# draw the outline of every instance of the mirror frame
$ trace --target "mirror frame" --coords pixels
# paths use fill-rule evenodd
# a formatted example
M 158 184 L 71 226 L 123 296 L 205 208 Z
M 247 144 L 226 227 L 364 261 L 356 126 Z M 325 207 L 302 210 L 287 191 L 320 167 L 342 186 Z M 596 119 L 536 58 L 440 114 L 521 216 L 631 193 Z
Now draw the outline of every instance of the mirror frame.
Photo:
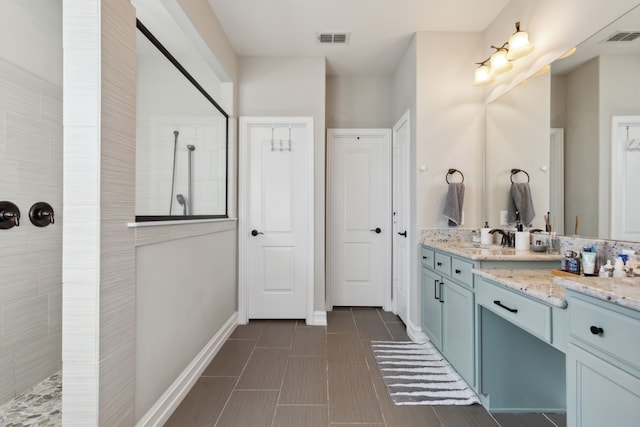
M 225 219 L 229 218 L 229 116 L 224 110 L 197 81 L 146 27 L 142 23 L 140 20 L 136 19 L 136 27 L 159 51 L 196 89 L 208 101 L 222 114 L 225 119 L 225 188 L 224 195 L 225 193 L 224 214 L 198 215 L 135 215 L 135 222 L 166 221 L 182 221 L 212 219 Z

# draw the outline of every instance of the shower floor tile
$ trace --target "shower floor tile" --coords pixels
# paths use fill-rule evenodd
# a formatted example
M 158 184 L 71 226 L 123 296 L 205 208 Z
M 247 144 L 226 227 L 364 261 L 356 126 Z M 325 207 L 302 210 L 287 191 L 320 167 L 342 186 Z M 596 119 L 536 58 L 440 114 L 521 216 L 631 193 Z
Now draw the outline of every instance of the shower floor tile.
M 62 387 L 60 371 L 0 407 L 0 426 L 10 425 L 17 427 L 35 426 L 44 427 L 56 427 L 61 426 Z

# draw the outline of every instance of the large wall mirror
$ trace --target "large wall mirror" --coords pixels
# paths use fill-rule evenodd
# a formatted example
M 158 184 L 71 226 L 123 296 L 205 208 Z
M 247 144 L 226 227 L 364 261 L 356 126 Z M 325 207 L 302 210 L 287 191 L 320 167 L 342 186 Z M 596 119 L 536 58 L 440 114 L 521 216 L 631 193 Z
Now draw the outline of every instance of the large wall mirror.
M 170 52 L 138 20 L 136 85 L 137 92 L 136 179 L 136 221 L 149 221 L 224 218 L 228 217 L 227 203 L 228 115 Z
M 509 226 L 500 223 L 500 212 L 506 209 L 512 167 L 529 172 L 531 192 L 536 212 L 532 227 L 545 229 L 543 217 L 548 211 L 555 220 L 555 229 L 560 234 L 609 239 L 635 241 L 640 240 L 640 161 L 640 38 L 629 33 L 640 29 L 640 7 L 637 7 L 579 45 L 574 55 L 555 61 L 551 66 L 551 74 L 535 75 L 486 107 L 485 218 L 493 228 Z M 634 148 L 633 141 L 638 141 L 638 149 Z M 576 217 L 580 223 L 576 231 Z M 612 38 L 619 41 L 606 41 Z

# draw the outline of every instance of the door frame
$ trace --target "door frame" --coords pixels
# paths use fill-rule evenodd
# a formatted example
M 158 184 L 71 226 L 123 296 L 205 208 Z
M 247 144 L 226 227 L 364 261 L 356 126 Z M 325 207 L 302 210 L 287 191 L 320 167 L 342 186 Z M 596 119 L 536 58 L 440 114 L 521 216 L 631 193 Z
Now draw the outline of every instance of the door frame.
M 248 315 L 249 296 L 248 271 L 250 263 L 247 254 L 250 225 L 248 221 L 249 211 L 249 152 L 247 141 L 250 126 L 293 125 L 300 125 L 305 126 L 307 133 L 308 152 L 307 157 L 307 169 L 309 174 L 307 207 L 309 226 L 307 232 L 308 255 L 307 259 L 306 292 L 306 324 L 314 325 L 314 205 L 314 126 L 313 117 L 239 117 L 238 195 L 238 324 L 247 324 L 249 320 Z
M 356 136 L 366 134 L 390 134 L 388 152 L 389 172 L 388 183 L 389 189 L 388 193 L 389 195 L 387 203 L 389 208 L 386 221 L 385 227 L 392 231 L 391 213 L 392 205 L 392 196 L 391 192 L 392 180 L 391 172 L 392 152 L 393 147 L 390 128 L 366 128 L 362 129 L 329 128 L 326 133 L 327 159 L 326 190 L 327 188 L 326 207 L 326 256 L 325 273 L 327 278 L 326 295 L 326 310 L 329 311 L 333 310 L 331 275 L 331 255 L 329 252 L 331 248 L 331 234 L 332 228 L 331 219 L 332 195 L 330 192 L 333 182 L 333 170 L 334 166 L 332 161 L 334 150 L 331 140 L 331 135 L 335 134 Z M 386 311 L 392 311 L 391 293 L 392 289 L 392 278 L 391 273 L 392 255 L 391 250 L 392 240 L 390 237 L 386 239 L 385 250 L 385 259 L 388 261 L 385 276 L 388 285 L 383 290 L 383 309 Z

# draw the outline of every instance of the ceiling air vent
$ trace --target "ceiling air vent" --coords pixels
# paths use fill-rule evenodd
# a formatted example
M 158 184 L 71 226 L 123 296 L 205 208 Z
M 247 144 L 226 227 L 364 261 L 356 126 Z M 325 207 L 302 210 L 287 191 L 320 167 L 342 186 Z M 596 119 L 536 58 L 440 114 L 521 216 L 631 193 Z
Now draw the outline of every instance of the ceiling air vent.
M 349 44 L 350 33 L 343 33 L 345 32 L 337 33 L 330 33 L 327 32 L 323 33 L 317 33 L 317 42 L 320 44 L 336 44 L 345 45 Z
M 605 42 L 630 42 L 635 40 L 640 37 L 640 30 L 633 30 L 631 31 L 619 31 L 615 33 L 606 39 Z

